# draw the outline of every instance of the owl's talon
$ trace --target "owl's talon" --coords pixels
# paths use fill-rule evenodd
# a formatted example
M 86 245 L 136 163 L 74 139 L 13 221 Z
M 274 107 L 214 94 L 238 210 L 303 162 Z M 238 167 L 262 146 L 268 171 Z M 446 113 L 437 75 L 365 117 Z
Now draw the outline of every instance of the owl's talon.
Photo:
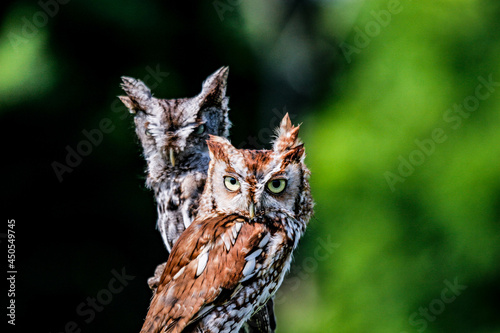
M 154 276 L 149 278 L 147 282 L 148 282 L 148 286 L 149 286 L 151 290 L 155 291 L 159 285 L 160 283 L 161 277 L 163 273 L 166 263 L 167 262 L 164 262 L 156 267 L 155 271 Z

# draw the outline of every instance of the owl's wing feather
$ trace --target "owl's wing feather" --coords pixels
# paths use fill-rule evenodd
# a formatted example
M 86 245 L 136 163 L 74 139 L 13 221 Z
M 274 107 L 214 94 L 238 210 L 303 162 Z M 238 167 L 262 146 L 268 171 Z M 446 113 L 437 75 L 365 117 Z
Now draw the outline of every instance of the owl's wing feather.
M 258 269 L 255 264 L 255 257 L 259 255 L 260 247 L 268 234 L 265 225 L 258 223 L 248 223 L 242 217 L 235 215 L 230 215 L 195 221 L 181 236 L 174 246 L 161 279 L 160 284 L 154 297 L 141 332 L 181 332 L 186 326 L 202 317 L 208 312 L 207 308 L 224 303 L 237 288 L 240 283 L 255 275 Z
M 251 333 L 271 333 L 275 332 L 276 328 L 276 320 L 274 314 L 274 309 L 273 298 L 270 298 L 264 307 L 263 307 L 250 318 L 245 325 L 246 325 L 246 329 L 244 326 L 240 331 L 240 333 L 246 332 Z

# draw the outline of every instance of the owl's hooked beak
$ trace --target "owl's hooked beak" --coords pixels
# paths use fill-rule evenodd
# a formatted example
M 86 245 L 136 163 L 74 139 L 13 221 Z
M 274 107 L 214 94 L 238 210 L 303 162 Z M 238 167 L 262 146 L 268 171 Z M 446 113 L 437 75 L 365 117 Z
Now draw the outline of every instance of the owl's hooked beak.
M 169 155 L 170 161 L 173 167 L 174 165 L 175 167 L 175 159 L 174 152 L 173 148 L 170 148 L 169 151 Z
M 255 206 L 254 202 L 251 202 L 249 206 L 249 212 L 250 218 L 254 218 L 255 214 Z

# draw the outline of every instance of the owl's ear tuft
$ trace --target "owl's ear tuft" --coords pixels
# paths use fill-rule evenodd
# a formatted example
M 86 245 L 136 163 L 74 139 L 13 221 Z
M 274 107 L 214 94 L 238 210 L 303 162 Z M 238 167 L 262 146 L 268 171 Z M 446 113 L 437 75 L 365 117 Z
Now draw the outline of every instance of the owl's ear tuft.
M 131 113 L 135 113 L 138 111 L 146 111 L 150 103 L 152 96 L 150 89 L 140 80 L 135 79 L 130 77 L 123 76 L 122 81 L 121 88 L 126 92 L 127 96 L 119 96 L 120 99 L 130 111 Z
M 294 147 L 287 151 L 282 155 L 283 162 L 284 164 L 295 163 L 299 163 L 302 161 L 305 156 L 305 149 L 303 144 L 299 144 L 299 145 Z
M 228 98 L 226 97 L 227 81 L 229 71 L 229 67 L 221 67 L 204 81 L 202 85 L 202 92 L 198 95 L 199 101 L 200 109 L 207 107 L 214 106 L 226 109 L 228 102 Z
M 298 135 L 300 126 L 293 126 L 290 119 L 288 112 L 281 122 L 280 127 L 276 129 L 276 138 L 273 144 L 273 150 L 277 152 L 284 152 L 289 150 L 301 144 L 299 138 L 298 140 Z
M 118 96 L 118 97 L 124 105 L 128 108 L 130 113 L 135 114 L 136 114 L 137 110 L 138 110 L 139 106 L 135 103 L 133 101 L 130 97 L 126 96 Z
M 234 154 L 236 151 L 236 149 L 226 138 L 212 135 L 209 135 L 209 139 L 207 140 L 207 144 L 211 160 L 217 159 L 219 160 L 223 160 L 227 161 L 230 154 Z

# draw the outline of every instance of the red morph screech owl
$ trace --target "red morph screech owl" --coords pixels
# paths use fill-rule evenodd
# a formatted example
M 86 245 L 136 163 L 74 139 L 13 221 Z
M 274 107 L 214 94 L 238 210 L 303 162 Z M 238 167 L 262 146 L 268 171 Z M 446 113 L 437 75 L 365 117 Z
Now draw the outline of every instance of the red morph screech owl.
M 201 197 L 197 217 L 175 243 L 152 301 L 141 333 L 168 332 L 172 333 L 189 332 L 237 332 L 249 318 L 264 306 L 275 293 L 281 284 L 292 260 L 292 254 L 305 230 L 313 211 L 313 204 L 308 180 L 310 172 L 304 163 L 305 151 L 298 138 L 299 127 L 293 126 L 287 114 L 281 122 L 272 150 L 252 150 L 236 149 L 225 137 L 209 136 L 208 147 L 211 159 L 204 191 Z

